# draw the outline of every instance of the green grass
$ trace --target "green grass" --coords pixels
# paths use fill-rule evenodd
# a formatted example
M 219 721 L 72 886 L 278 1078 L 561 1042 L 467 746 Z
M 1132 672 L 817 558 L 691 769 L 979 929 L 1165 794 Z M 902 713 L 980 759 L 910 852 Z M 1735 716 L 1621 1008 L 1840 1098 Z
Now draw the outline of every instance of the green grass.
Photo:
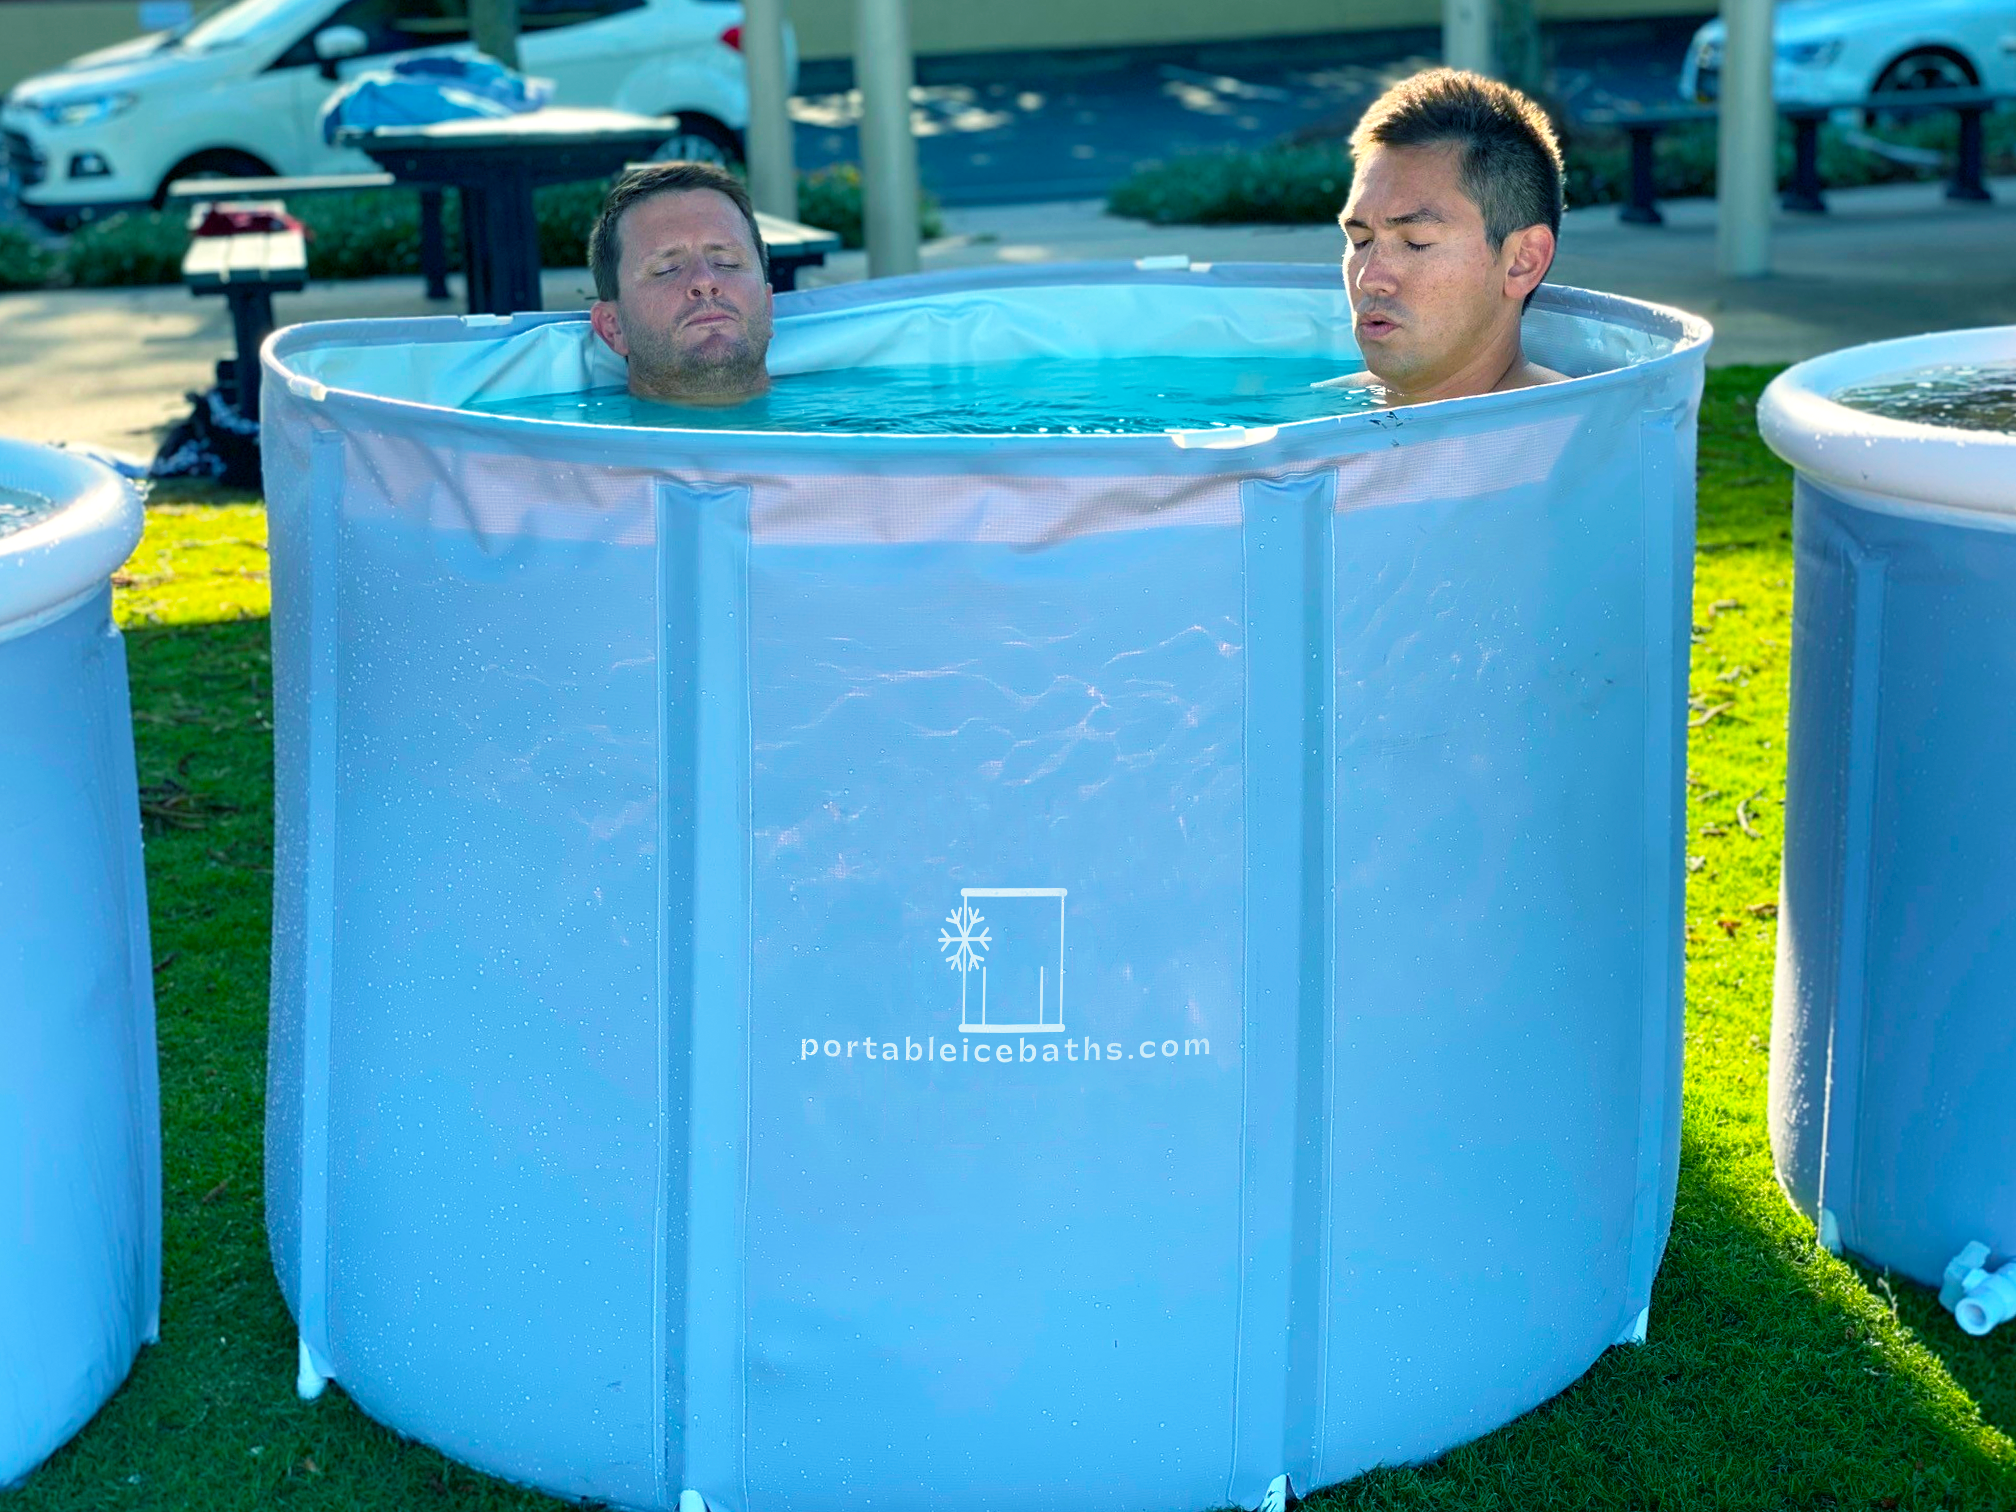
M 1775 1189 L 1763 1118 L 1780 824 L 1790 594 L 1789 477 L 1756 440 L 1751 410 L 1768 370 L 1726 369 L 1712 375 L 1703 415 L 1689 830 L 1687 1081 L 1678 1210 L 1644 1348 L 1611 1350 L 1580 1383 L 1517 1422 L 1428 1466 L 1378 1472 L 1311 1499 L 1321 1509 L 1733 1508 L 2016 1508 L 2016 1334 L 1965 1339 L 1927 1291 L 1828 1257 Z M 119 579 L 116 608 L 129 637 L 159 998 L 166 1164 L 164 1333 L 108 1407 L 11 1500 L 9 1512 L 115 1508 L 534 1508 L 560 1505 L 485 1478 L 372 1425 L 335 1389 L 311 1405 L 293 1396 L 294 1335 L 267 1265 L 259 1191 L 269 882 L 270 712 L 263 512 L 252 502 L 154 506 L 145 540 Z

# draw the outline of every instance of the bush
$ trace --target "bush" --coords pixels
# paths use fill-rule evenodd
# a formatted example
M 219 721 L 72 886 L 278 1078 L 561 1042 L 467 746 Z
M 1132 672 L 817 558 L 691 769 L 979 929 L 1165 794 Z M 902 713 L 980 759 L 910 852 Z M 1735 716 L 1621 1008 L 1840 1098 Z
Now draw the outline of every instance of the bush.
M 1279 145 L 1253 150 L 1225 150 L 1187 154 L 1169 162 L 1145 165 L 1111 193 L 1108 209 L 1115 214 L 1162 224 L 1203 223 L 1311 224 L 1334 220 L 1349 193 L 1353 173 L 1347 149 L 1342 142 Z
M 189 244 L 185 210 L 165 212 L 145 211 L 119 214 L 85 225 L 71 235 L 60 257 L 63 281 L 79 287 L 110 287 L 179 283 L 181 261 Z
M 0 291 L 39 287 L 48 281 L 55 269 L 56 259 L 26 231 L 16 226 L 0 223 Z
M 858 249 L 865 245 L 863 205 L 863 180 L 858 164 L 844 163 L 801 175 L 799 185 L 799 221 L 837 234 L 845 248 Z M 941 235 L 943 226 L 937 203 L 928 195 L 920 195 L 918 211 L 920 235 L 927 239 Z
M 186 209 L 117 215 L 77 230 L 60 251 L 46 251 L 21 229 L 0 225 L 0 289 L 36 287 L 58 282 L 78 287 L 112 287 L 177 283 L 189 240 Z M 307 228 L 308 273 L 316 281 L 419 273 L 420 211 L 417 191 L 389 190 L 298 197 L 288 208 Z M 535 195 L 542 265 L 549 268 L 585 266 L 587 237 L 607 188 L 606 180 L 543 187 Z M 836 232 L 848 248 L 862 247 L 862 182 L 858 166 L 844 164 L 802 176 L 799 215 L 804 222 Z M 450 268 L 461 266 L 460 197 L 449 194 L 444 205 L 444 235 Z M 919 229 L 926 238 L 941 234 L 943 224 L 934 201 L 920 196 Z
M 1341 141 L 1198 153 L 1142 167 L 1109 195 L 1109 212 L 1162 224 L 1238 223 L 1319 224 L 1333 219 L 1348 195 L 1351 178 L 1348 154 Z M 1957 122 L 1943 113 L 1862 130 L 1824 124 L 1818 141 L 1822 184 L 1830 188 L 1946 177 L 1956 145 Z M 1622 202 L 1629 193 L 1628 139 L 1619 131 L 1589 129 L 1572 132 L 1564 141 L 1566 202 L 1571 207 Z M 1714 121 L 1670 127 L 1655 139 L 1655 183 L 1662 198 L 1713 195 L 1718 145 Z M 2004 111 L 1985 118 L 1985 146 L 1989 172 L 2016 172 L 2016 113 Z M 1868 140 L 1941 153 L 1945 161 L 1937 167 L 1897 161 L 1857 144 Z M 1793 158 L 1793 129 L 1781 122 L 1777 151 L 1779 180 L 1789 180 Z

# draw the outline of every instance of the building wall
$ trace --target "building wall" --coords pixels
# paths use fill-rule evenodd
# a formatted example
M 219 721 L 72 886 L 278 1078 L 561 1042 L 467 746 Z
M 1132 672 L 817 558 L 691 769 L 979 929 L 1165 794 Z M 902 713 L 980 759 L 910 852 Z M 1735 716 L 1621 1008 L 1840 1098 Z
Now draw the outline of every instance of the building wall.
M 997 4 L 979 0 L 911 0 L 913 40 L 918 54 L 1055 49 L 1309 34 L 1344 30 L 1439 24 L 1442 0 L 1254 0 L 1241 6 L 1222 0 L 1013 0 Z M 180 0 L 0 0 L 0 89 L 86 52 L 168 25 L 188 10 Z M 842 58 L 852 53 L 853 0 L 788 0 L 806 59 Z M 1538 0 L 1543 18 L 1558 19 L 1663 15 L 1708 5 L 1684 0 Z

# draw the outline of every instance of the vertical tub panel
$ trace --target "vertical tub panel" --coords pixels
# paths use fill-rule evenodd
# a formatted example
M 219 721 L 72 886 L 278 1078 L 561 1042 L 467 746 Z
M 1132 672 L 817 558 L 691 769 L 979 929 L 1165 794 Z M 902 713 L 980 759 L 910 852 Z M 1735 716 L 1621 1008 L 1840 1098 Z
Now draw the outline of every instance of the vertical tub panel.
M 1249 481 L 1241 486 L 1246 586 L 1246 1065 L 1239 1356 L 1236 1364 L 1235 1457 L 1226 1497 L 1236 1505 L 1257 1506 L 1273 1480 L 1284 1473 L 1299 1492 L 1312 1489 L 1320 1452 L 1328 1136 L 1327 1096 L 1332 994 L 1329 901 L 1332 878 L 1331 646 L 1335 473 Z
M 1684 1028 L 1684 922 L 1687 716 L 1691 647 L 1694 516 L 1693 456 L 1696 408 L 1693 403 L 1647 412 L 1640 416 L 1640 485 L 1644 523 L 1644 677 L 1643 890 L 1639 1113 L 1636 1184 L 1627 1290 L 1628 1333 L 1642 1343 L 1654 1280 L 1670 1231 L 1677 1183 Z
M 156 1334 L 159 1308 L 159 1134 L 151 986 L 124 658 L 110 619 L 110 590 L 101 584 L 72 607 L 30 630 L 0 627 L 0 1237 L 0 1487 L 22 1478 L 87 1422 L 124 1379 L 140 1346 Z
M 276 384 L 266 400 L 263 459 L 269 530 L 274 743 L 274 867 L 264 1156 L 264 1199 L 270 1253 L 279 1287 L 298 1324 L 301 1320 L 301 1177 L 309 920 L 310 664 L 316 655 L 334 655 L 313 633 L 312 590 L 318 578 L 312 550 L 311 454 L 316 431 L 302 399 Z
M 1795 498 L 1802 529 L 1846 540 L 1854 594 L 1834 629 L 1801 616 L 1799 629 L 1839 635 L 1855 648 L 1852 677 L 1833 692 L 1852 706 L 1845 740 L 1834 742 L 1795 705 L 1793 730 L 1801 760 L 1840 761 L 1847 772 L 1833 813 L 1788 810 L 1787 883 L 1835 847 L 1843 856 L 1838 925 L 1832 940 L 1799 935 L 1799 956 L 1818 948 L 1838 955 L 1831 1000 L 1803 993 L 1794 1000 L 1807 1040 L 1823 1029 L 1831 1051 L 1821 1122 L 1824 1155 L 1820 1199 L 1835 1216 L 1841 1244 L 1929 1285 L 1968 1240 L 1985 1240 L 1999 1257 L 2016 1245 L 2016 1137 L 2009 1114 L 2016 1077 L 2016 1018 L 2007 1005 L 2016 947 L 2007 900 L 2015 887 L 2016 777 L 2007 755 L 2016 743 L 2016 655 L 2009 585 L 2016 580 L 2016 534 L 2003 519 L 1930 518 L 1863 508 L 1805 480 Z
M 1063 519 L 1131 511 L 1128 526 L 1082 535 L 1045 528 L 1043 508 L 998 479 L 879 481 L 890 522 L 926 519 L 898 540 L 795 545 L 756 537 L 751 560 L 754 942 L 751 995 L 748 1430 L 750 1508 L 947 1508 L 1080 1504 L 1140 1509 L 1215 1505 L 1226 1492 L 1239 1272 L 1244 626 L 1240 535 L 1232 525 L 1160 525 L 1148 499 L 1096 484 L 1058 484 Z
M 332 990 L 329 1005 L 328 1353 L 336 1380 L 364 1409 L 486 1469 L 572 1495 L 647 1504 L 657 1495 L 663 1384 L 654 1340 L 661 1177 L 658 578 L 651 481 L 487 453 L 444 456 L 425 439 L 384 432 L 362 439 L 347 471 L 337 526 Z
M 1795 588 L 1789 698 L 1788 774 L 1769 1098 L 1771 1139 L 1779 1181 L 1836 1245 L 1847 1172 L 1829 1150 L 1845 1153 L 1855 1091 L 1836 1106 L 1832 1066 L 1861 1061 L 1862 986 L 1869 865 L 1869 800 L 1873 790 L 1885 562 L 1868 551 L 1838 512 L 1812 504 L 1802 483 L 1794 516 Z M 1845 1045 L 1839 1038 L 1843 990 L 1856 994 Z M 1835 1219 L 1822 1220 L 1824 1207 L 1835 1208 Z
M 668 1103 L 664 1137 L 677 1147 L 667 1161 L 664 1191 L 684 1212 L 668 1222 L 666 1263 L 667 1469 L 660 1500 L 675 1500 L 682 1487 L 696 1489 L 723 1512 L 746 1506 L 743 1254 L 747 1178 L 750 818 L 748 489 L 659 485 L 663 767 L 667 877 L 664 945 Z
M 1336 1033 L 1325 1481 L 1433 1454 L 1526 1410 L 1572 1381 L 1627 1326 L 1641 1122 L 1646 907 L 1647 549 L 1638 413 L 1626 396 L 1497 434 L 1464 430 L 1410 439 L 1404 414 L 1394 420 L 1393 445 L 1342 465 L 1336 531 Z

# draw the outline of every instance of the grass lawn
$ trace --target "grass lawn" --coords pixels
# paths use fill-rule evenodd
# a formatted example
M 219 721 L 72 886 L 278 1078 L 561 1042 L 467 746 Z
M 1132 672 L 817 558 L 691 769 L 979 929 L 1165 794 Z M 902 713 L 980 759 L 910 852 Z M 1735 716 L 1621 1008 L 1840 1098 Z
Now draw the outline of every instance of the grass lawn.
M 1764 1103 L 1782 789 L 1790 594 L 1789 475 L 1756 441 L 1751 407 L 1769 371 L 1733 368 L 1712 374 L 1703 418 L 1689 830 L 1686 1104 L 1678 1209 L 1644 1347 L 1611 1350 L 1580 1383 L 1519 1421 L 1428 1466 L 1377 1472 L 1311 1499 L 1327 1512 L 1361 1508 L 2016 1508 L 2016 1329 L 1968 1340 L 1923 1289 L 1828 1257 L 1775 1189 L 1767 1146 Z M 99 1509 L 559 1507 L 471 1472 L 369 1423 L 336 1388 L 313 1404 L 294 1397 L 295 1338 L 268 1266 L 260 1194 L 270 860 L 270 710 L 264 513 L 255 503 L 155 505 L 141 547 L 118 580 L 118 614 L 127 631 L 148 847 L 166 1144 L 164 1333 L 114 1400 L 7 1503 L 7 1512 Z

